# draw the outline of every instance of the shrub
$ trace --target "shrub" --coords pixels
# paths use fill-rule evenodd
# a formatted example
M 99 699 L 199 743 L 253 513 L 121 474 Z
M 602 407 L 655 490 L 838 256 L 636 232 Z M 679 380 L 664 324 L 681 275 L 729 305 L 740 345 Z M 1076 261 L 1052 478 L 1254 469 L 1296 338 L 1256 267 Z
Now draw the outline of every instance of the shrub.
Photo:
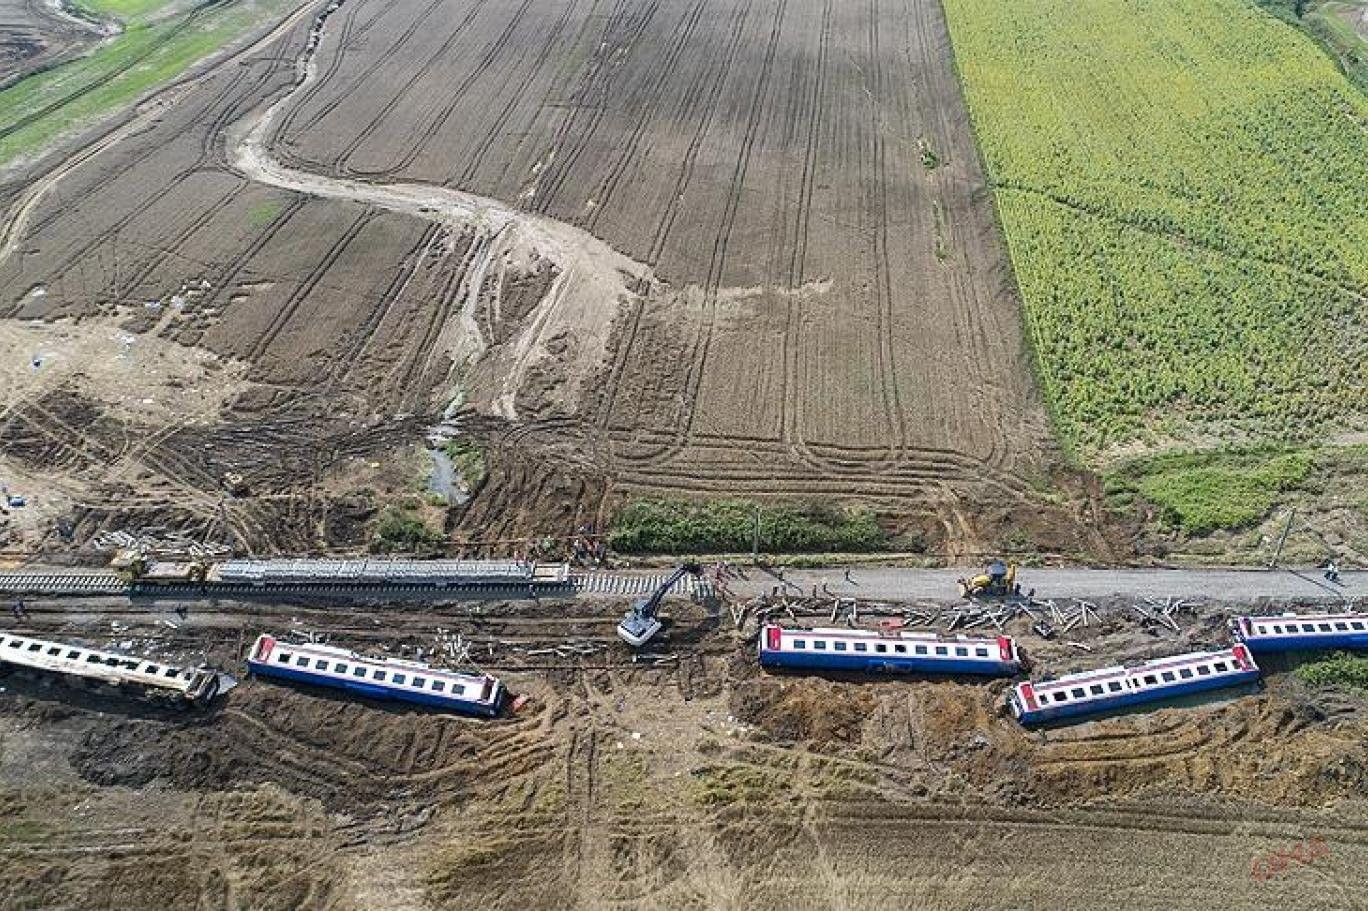
M 1314 460 L 1310 452 L 1257 449 L 1171 454 L 1131 462 L 1107 477 L 1105 488 L 1114 505 L 1125 503 L 1135 492 L 1159 508 L 1162 521 L 1189 534 L 1203 534 L 1222 529 L 1235 530 L 1249 526 L 1264 517 L 1285 492 L 1305 483 Z
M 1305 682 L 1318 687 L 1339 685 L 1368 690 L 1368 658 L 1357 657 L 1346 653 L 1337 653 L 1328 659 L 1300 665 L 1295 671 L 1296 675 Z
M 832 552 L 861 552 L 885 549 L 890 539 L 871 512 L 859 509 L 843 511 L 819 504 L 800 508 L 759 506 L 750 501 L 730 499 L 696 502 L 663 497 L 631 501 L 616 517 L 609 538 L 610 545 L 620 552 L 669 554 L 740 552 L 751 550 L 756 508 L 760 513 L 760 549 L 773 553 Z
M 388 507 L 380 516 L 376 524 L 371 543 L 371 550 L 382 553 L 397 552 L 421 552 L 435 549 L 445 542 L 445 536 L 440 532 L 432 530 L 412 511 L 399 507 Z

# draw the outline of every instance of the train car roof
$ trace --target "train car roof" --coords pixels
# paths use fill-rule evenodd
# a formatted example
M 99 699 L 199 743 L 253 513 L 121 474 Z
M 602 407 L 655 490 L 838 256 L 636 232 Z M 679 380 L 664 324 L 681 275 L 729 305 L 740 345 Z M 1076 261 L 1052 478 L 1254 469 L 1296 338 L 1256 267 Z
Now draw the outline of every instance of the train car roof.
M 1233 648 L 1223 650 L 1191 653 L 1154 659 L 1131 666 L 1120 665 L 1077 672 L 1054 678 L 1028 682 L 1036 690 L 1044 688 L 1048 689 L 1069 686 L 1082 682 L 1093 682 L 1118 676 L 1135 675 L 1173 667 L 1180 667 L 1225 658 L 1236 660 Z
M 276 648 L 368 664 L 402 669 L 434 675 L 467 680 L 497 679 L 490 675 L 481 673 L 472 673 L 433 667 L 425 663 L 404 659 L 360 654 L 350 650 L 334 646 L 312 643 L 301 643 L 289 642 L 270 634 L 263 634 L 257 638 L 258 643 L 263 639 L 270 639 L 275 642 Z
M 804 628 L 784 627 L 776 623 L 771 623 L 766 626 L 778 628 L 784 633 L 792 635 L 831 635 L 853 637 L 890 638 L 948 642 L 974 642 L 995 643 L 1000 638 L 1012 638 L 1004 634 L 984 634 L 976 636 L 960 634 L 945 634 L 932 631 L 911 631 L 900 629 L 887 630 L 842 628 Z

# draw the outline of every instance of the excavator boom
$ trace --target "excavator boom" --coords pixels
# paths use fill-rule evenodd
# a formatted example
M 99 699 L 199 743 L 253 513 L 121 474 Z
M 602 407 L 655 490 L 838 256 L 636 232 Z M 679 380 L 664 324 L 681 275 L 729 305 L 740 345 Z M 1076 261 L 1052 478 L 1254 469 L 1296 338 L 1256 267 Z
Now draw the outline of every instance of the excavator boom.
M 677 569 L 647 597 L 634 603 L 632 607 L 623 617 L 617 628 L 617 633 L 622 640 L 634 648 L 639 648 L 654 637 L 662 629 L 662 624 L 656 616 L 660 603 L 677 582 L 686 575 L 700 575 L 703 569 L 697 564 L 684 564 Z

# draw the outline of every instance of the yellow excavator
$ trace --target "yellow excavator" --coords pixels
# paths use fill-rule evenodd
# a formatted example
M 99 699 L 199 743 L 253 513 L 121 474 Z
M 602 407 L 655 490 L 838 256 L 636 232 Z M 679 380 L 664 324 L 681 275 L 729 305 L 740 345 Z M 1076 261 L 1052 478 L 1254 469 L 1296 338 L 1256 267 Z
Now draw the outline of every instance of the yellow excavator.
M 1009 565 L 1000 560 L 996 560 L 989 565 L 984 573 L 958 580 L 961 597 L 968 598 L 980 597 L 1007 598 L 1021 595 L 1020 586 L 1016 579 L 1017 567 L 1015 563 Z

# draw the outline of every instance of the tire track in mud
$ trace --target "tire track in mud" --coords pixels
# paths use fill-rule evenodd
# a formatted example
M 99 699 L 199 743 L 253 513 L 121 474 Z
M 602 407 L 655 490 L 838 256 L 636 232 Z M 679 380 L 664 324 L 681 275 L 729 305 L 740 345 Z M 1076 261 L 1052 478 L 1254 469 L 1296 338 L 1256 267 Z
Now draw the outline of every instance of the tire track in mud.
M 223 306 L 223 295 L 231 289 L 242 271 L 309 202 L 309 197 L 302 195 L 295 195 L 273 220 L 268 228 L 260 234 L 228 264 L 212 295 L 206 302 L 205 306 Z
M 448 272 L 437 298 L 437 302 L 425 327 L 419 344 L 414 347 L 406 365 L 402 367 L 396 386 L 403 391 L 401 401 L 406 411 L 416 409 L 420 396 L 421 377 L 426 371 L 442 329 L 450 317 L 452 306 L 457 296 L 457 291 L 465 276 L 476 247 L 474 239 L 468 235 L 462 235 L 467 241 L 459 262 L 447 267 Z
M 812 202 L 821 150 L 821 133 L 826 108 L 822 102 L 825 93 L 832 32 L 832 0 L 824 0 L 818 42 L 816 73 L 806 109 L 802 111 L 808 126 L 800 178 L 798 206 L 786 278 L 785 313 L 782 384 L 780 392 L 781 436 L 799 458 L 819 470 L 822 464 L 813 454 L 806 440 L 805 420 L 800 391 L 805 388 L 802 346 L 803 310 L 801 290 L 805 282 L 807 249 L 810 232 Z
M 604 119 L 613 85 L 623 66 L 623 62 L 637 44 L 659 9 L 659 2 L 650 2 L 640 15 L 627 16 L 621 26 L 625 34 L 618 38 L 619 19 L 625 14 L 625 9 L 617 9 L 607 25 L 600 45 L 605 53 L 592 70 L 584 90 L 591 103 L 587 107 L 592 113 L 587 128 L 578 131 L 574 129 L 580 113 L 586 107 L 577 96 L 563 135 L 574 138 L 568 154 L 561 154 L 564 148 L 560 144 L 553 145 L 550 153 L 551 165 L 544 192 L 537 192 L 534 210 L 546 215 L 587 148 L 589 148 Z M 624 60 L 615 60 L 620 52 Z M 600 73 L 606 77 L 600 81 Z
M 85 243 L 82 248 L 69 255 L 51 274 L 48 283 L 57 284 L 62 282 L 74 267 L 86 257 L 91 249 L 102 247 L 152 207 L 172 194 L 184 182 L 202 169 L 212 151 L 213 145 L 207 138 L 202 141 L 200 155 L 190 164 L 176 173 L 164 184 L 112 225 Z M 236 105 L 229 100 L 247 74 L 246 68 L 240 68 L 229 81 L 227 85 L 202 108 L 196 118 L 213 110 L 222 102 L 228 101 L 211 122 L 210 131 L 223 128 Z M 108 183 L 131 172 L 166 150 L 164 145 L 149 143 L 146 153 L 135 157 L 127 167 L 120 169 Z M 55 208 L 48 217 L 30 227 L 30 235 L 35 235 L 66 215 L 61 208 Z M 271 75 L 273 71 L 265 71 L 253 88 L 259 88 Z M 211 133 L 206 131 L 205 138 Z
M 692 179 L 698 156 L 717 111 L 718 102 L 744 38 L 745 28 L 752 3 L 748 1 L 735 7 L 727 29 L 731 39 L 717 69 L 700 68 L 696 79 L 689 85 L 684 94 L 685 100 L 693 100 L 701 112 L 683 157 L 673 190 L 658 222 L 644 261 L 650 269 L 656 269 L 676 220 L 687 188 Z M 605 382 L 605 395 L 598 425 L 606 431 L 612 422 L 614 409 L 639 331 L 642 315 L 653 299 L 649 294 L 641 293 L 631 320 L 630 334 L 620 342 L 613 370 Z M 640 461 L 650 462 L 667 457 L 670 450 L 668 445 L 663 445 L 657 450 L 641 453 L 616 450 L 613 457 L 628 462 Z M 700 89 L 710 74 L 714 77 L 705 94 L 700 94 Z M 685 122 L 687 111 L 681 113 L 679 120 Z
M 353 139 L 334 160 L 332 166 L 335 173 L 352 175 L 373 173 L 369 171 L 357 171 L 349 167 L 348 163 L 359 147 L 369 139 L 385 120 L 404 100 L 409 91 L 437 65 L 445 61 L 451 48 L 470 26 L 482 9 L 484 0 L 478 0 L 467 9 L 465 16 L 448 35 L 445 41 L 439 47 L 390 98 L 370 121 Z M 319 86 L 326 84 L 327 78 L 320 79 Z M 339 102 L 347 96 L 343 94 L 339 98 Z
M 568 224 L 523 212 L 499 201 L 449 188 L 425 184 L 361 181 L 293 169 L 272 158 L 266 140 L 273 132 L 274 117 L 319 77 L 314 55 L 326 37 L 327 14 L 316 18 L 313 37 L 295 66 L 297 77 L 293 88 L 276 98 L 270 105 L 230 128 L 229 165 L 249 179 L 313 197 L 345 200 L 368 207 L 372 212 L 393 211 L 430 222 L 439 222 L 462 232 L 471 228 L 499 249 L 487 248 L 487 256 L 502 257 L 515 251 L 535 259 L 548 259 L 564 276 L 573 276 L 572 292 L 561 286 L 562 297 L 572 295 L 575 307 L 617 308 L 628 296 L 630 283 L 650 280 L 649 269 L 623 255 L 589 233 Z M 484 73 L 510 39 L 533 0 L 525 0 L 462 85 L 467 87 Z M 505 385 L 505 393 L 490 405 L 507 418 L 516 416 L 510 385 L 517 390 L 517 371 Z M 486 347 L 471 314 L 462 316 L 477 351 L 462 350 L 466 356 L 478 356 Z M 594 343 L 603 341 L 591 334 L 585 338 L 591 347 L 580 349 L 585 358 L 595 353 Z M 531 351 L 535 340 L 522 339 L 519 351 Z M 454 110 L 455 99 L 443 116 Z M 429 124 L 434 132 L 440 124 Z M 514 367 L 525 367 L 525 359 Z
M 476 149 L 458 178 L 452 171 L 444 182 L 449 185 L 466 186 L 471 184 L 496 140 L 500 138 L 509 119 L 540 72 L 544 62 L 552 59 L 552 51 L 577 9 L 580 0 L 569 0 L 560 17 L 548 33 L 545 40 L 534 57 L 535 64 L 528 69 L 523 79 L 510 95 L 508 100 Z M 516 152 L 505 156 L 504 173 L 517 156 Z
M 683 382 L 685 391 L 681 404 L 681 430 L 672 449 L 661 456 L 668 459 L 684 447 L 698 420 L 699 394 L 717 319 L 717 302 L 724 275 L 728 246 L 735 223 L 754 145 L 757 137 L 762 113 L 768 101 L 770 81 L 788 0 L 779 0 L 771 21 L 766 51 L 750 102 L 744 134 L 734 167 L 721 223 L 713 242 L 704 292 L 703 314 L 700 319 L 698 333 L 692 347 L 694 354 Z
M 670 79 L 682 54 L 692 38 L 709 0 L 697 0 L 685 13 L 673 30 L 675 39 L 657 67 L 657 77 L 641 92 L 648 100 L 633 117 L 635 125 L 599 186 L 589 195 L 596 205 L 586 222 L 587 230 L 596 231 L 602 214 L 609 206 L 620 182 L 629 165 L 633 163 L 648 125 L 654 122 L 657 117 Z M 632 113 L 629 103 L 627 113 Z
M 370 81 L 377 71 L 392 60 L 423 23 L 445 0 L 433 0 L 429 5 L 421 9 L 407 28 L 383 54 L 376 55 L 375 61 L 358 74 L 348 78 L 346 87 L 337 93 L 338 100 L 322 107 L 301 126 L 300 132 L 306 132 L 314 128 L 336 108 L 340 102 L 361 86 Z M 295 117 L 306 108 L 313 97 L 339 70 L 350 40 L 354 21 L 364 4 L 364 0 L 346 13 L 342 18 L 342 33 L 336 42 L 337 52 L 331 58 L 324 76 L 316 84 L 313 91 L 305 94 L 293 110 Z M 293 125 L 293 117 L 287 114 L 272 140 L 274 145 L 287 140 L 285 128 Z M 373 25 L 385 17 L 382 11 L 355 36 L 359 38 Z M 384 6 L 381 10 L 393 10 L 393 6 Z
M 346 248 L 376 216 L 375 210 L 365 209 L 349 226 L 339 239 L 335 241 L 305 279 L 296 287 L 278 313 L 249 350 L 246 359 L 255 363 L 259 361 L 292 318 L 302 303 L 319 283 L 324 275 L 336 262 Z
M 873 148 L 873 167 L 877 190 L 876 230 L 873 237 L 872 251 L 876 276 L 875 280 L 877 321 L 874 328 L 878 336 L 880 380 L 879 384 L 890 438 L 896 440 L 895 453 L 907 446 L 905 418 L 901 404 L 893 343 L 894 317 L 892 306 L 892 292 L 888 252 L 888 176 L 885 157 L 884 128 L 880 115 L 884 96 L 883 60 L 880 47 L 879 16 L 879 0 L 870 0 L 870 22 L 869 37 L 874 86 L 869 94 L 871 133 Z
M 361 363 L 361 357 L 373 339 L 376 332 L 390 311 L 400 300 L 425 263 L 432 248 L 439 238 L 442 230 L 440 225 L 433 223 L 424 232 L 412 248 L 408 252 L 392 280 L 369 315 L 355 333 L 345 352 L 337 359 L 329 373 L 328 388 L 332 387 L 351 378 Z
M 466 75 L 451 92 L 450 101 L 427 125 L 417 132 L 415 140 L 409 144 L 408 151 L 403 155 L 392 166 L 372 172 L 366 172 L 367 176 L 392 177 L 407 169 L 426 149 L 428 144 L 445 125 L 470 88 L 484 76 L 494 62 L 499 59 L 534 0 L 524 0 L 494 42 L 486 47 L 472 72 Z

